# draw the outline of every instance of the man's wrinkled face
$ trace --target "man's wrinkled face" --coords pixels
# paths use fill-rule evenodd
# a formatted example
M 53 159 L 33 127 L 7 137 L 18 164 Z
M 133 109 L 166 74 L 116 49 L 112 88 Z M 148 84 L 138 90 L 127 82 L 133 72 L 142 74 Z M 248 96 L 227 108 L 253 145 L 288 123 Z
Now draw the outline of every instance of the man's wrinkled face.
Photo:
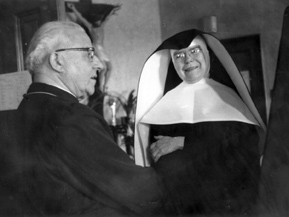
M 79 99 L 87 98 L 94 93 L 97 76 L 97 71 L 102 69 L 103 65 L 97 56 L 94 55 L 90 52 L 83 50 L 68 50 L 64 52 L 65 58 L 65 72 L 61 76 L 62 81 L 69 90 L 71 92 Z M 83 32 L 75 29 L 74 33 L 74 37 L 71 44 L 74 44 L 69 48 L 86 48 L 93 47 L 90 38 Z
M 180 78 L 184 81 L 188 83 L 195 83 L 205 77 L 209 77 L 210 61 L 209 54 L 207 48 L 207 47 L 204 41 L 201 37 L 197 36 L 191 43 L 188 47 L 183 49 L 177 50 L 171 50 L 171 54 L 173 63 L 176 70 Z

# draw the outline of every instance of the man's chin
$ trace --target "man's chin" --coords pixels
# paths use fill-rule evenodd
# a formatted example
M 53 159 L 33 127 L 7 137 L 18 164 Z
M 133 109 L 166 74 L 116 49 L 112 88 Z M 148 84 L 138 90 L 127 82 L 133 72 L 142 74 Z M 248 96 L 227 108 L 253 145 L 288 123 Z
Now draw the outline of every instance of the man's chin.
M 86 97 L 82 98 L 80 101 L 79 99 L 79 103 L 83 104 L 84 105 L 88 105 L 89 101 L 89 97 Z

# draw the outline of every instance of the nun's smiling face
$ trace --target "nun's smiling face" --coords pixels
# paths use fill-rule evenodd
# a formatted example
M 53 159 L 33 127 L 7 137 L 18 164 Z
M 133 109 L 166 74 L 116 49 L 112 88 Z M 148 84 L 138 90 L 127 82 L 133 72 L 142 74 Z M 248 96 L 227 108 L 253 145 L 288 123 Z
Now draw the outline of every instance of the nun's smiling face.
M 209 55 L 206 44 L 205 43 L 203 39 L 197 36 L 188 47 L 180 50 L 172 50 L 171 53 L 173 63 L 176 70 L 178 74 L 181 79 L 188 83 L 195 83 L 205 77 L 207 78 L 209 77 L 210 61 Z

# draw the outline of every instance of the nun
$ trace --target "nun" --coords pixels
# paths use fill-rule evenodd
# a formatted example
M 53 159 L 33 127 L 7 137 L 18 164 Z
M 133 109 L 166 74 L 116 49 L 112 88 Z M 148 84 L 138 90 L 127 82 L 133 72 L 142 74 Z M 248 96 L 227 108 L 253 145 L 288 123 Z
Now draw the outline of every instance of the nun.
M 164 41 L 149 57 L 145 63 L 139 80 L 135 130 L 135 158 L 136 164 L 146 167 L 153 167 L 163 179 L 179 215 L 248 215 L 253 214 L 258 197 L 258 186 L 260 175 L 260 161 L 262 150 L 260 140 L 265 132 L 266 127 L 251 97 L 248 89 L 241 75 L 229 54 L 222 44 L 215 36 L 198 30 L 193 29 L 178 33 Z

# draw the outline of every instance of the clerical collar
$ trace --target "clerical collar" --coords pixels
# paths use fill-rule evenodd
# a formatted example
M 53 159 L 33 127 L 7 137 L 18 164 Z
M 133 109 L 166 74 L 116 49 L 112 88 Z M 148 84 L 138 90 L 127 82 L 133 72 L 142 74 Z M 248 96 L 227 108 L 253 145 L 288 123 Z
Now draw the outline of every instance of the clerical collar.
M 65 91 L 70 94 L 77 98 L 78 97 L 74 96 L 76 95 L 71 92 L 57 85 L 53 85 L 56 87 L 64 91 Z
M 27 96 L 39 94 L 43 94 L 50 95 L 62 98 L 69 101 L 78 102 L 78 99 L 73 95 L 71 93 L 64 90 L 58 87 L 42 83 L 32 83 L 29 88 L 26 95 Z

